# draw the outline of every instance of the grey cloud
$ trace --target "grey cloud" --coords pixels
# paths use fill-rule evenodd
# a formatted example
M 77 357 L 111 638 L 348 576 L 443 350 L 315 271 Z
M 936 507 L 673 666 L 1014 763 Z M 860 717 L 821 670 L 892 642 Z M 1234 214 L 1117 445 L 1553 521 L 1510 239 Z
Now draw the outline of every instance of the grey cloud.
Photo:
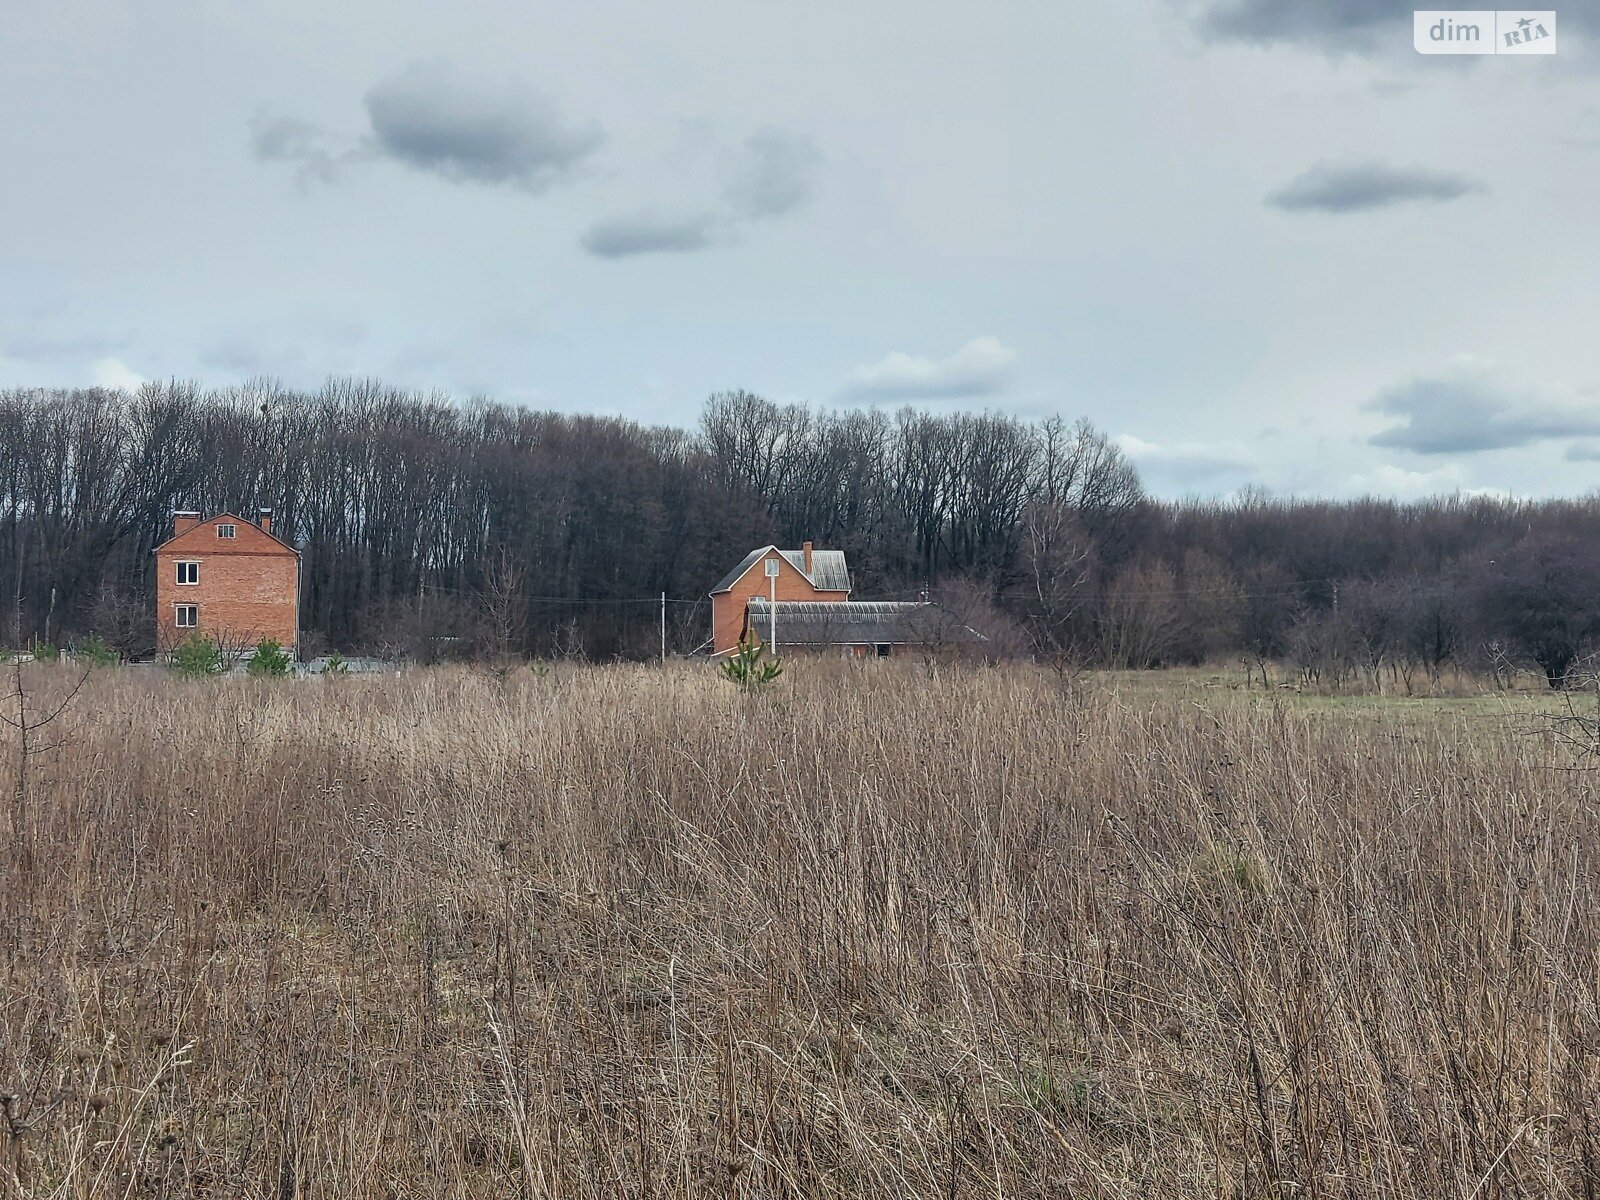
M 1265 204 L 1285 211 L 1339 214 L 1371 210 L 1409 201 L 1446 202 L 1484 189 L 1480 183 L 1460 175 L 1417 168 L 1396 168 L 1380 162 L 1324 163 L 1317 164 L 1266 197 Z
M 313 181 L 330 183 L 336 180 L 343 166 L 364 156 L 356 146 L 334 151 L 330 146 L 330 135 L 321 127 L 297 117 L 260 113 L 249 123 L 251 152 L 256 161 L 293 163 L 297 169 L 297 178 L 304 182 Z
M 1180 3 L 1199 33 L 1208 40 L 1269 44 L 1285 43 L 1307 45 L 1330 51 L 1369 51 L 1388 46 L 1409 50 L 1412 14 L 1418 5 L 1398 0 L 1332 0 L 1323 4 L 1307 0 L 1203 0 Z M 1560 18 L 1566 30 L 1594 28 L 1600 15 L 1600 0 L 1578 0 L 1559 7 Z
M 1199 3 L 1187 3 L 1186 9 L 1200 35 L 1213 42 L 1294 43 L 1332 51 L 1368 51 L 1392 45 L 1411 50 L 1411 14 L 1417 5 L 1396 0 L 1203 0 Z M 1567 30 L 1593 29 L 1600 14 L 1600 0 L 1575 0 L 1560 7 L 1560 17 Z
M 102 357 L 127 346 L 127 339 L 94 334 L 58 334 L 36 330 L 15 330 L 0 338 L 0 357 L 26 361 L 73 361 L 88 358 Z
M 516 185 L 536 191 L 544 189 L 599 146 L 604 137 L 597 123 L 569 123 L 549 97 L 522 85 L 481 80 L 464 74 L 443 59 L 413 63 L 368 90 L 366 104 L 375 146 L 386 157 L 453 181 Z
M 311 383 L 323 376 L 357 370 L 362 359 L 361 346 L 368 334 L 361 322 L 307 312 L 289 321 L 256 323 L 247 328 L 224 330 L 198 344 L 196 351 L 200 364 L 236 378 L 269 376 Z
M 1600 435 L 1600 406 L 1563 404 L 1541 395 L 1504 389 L 1488 379 L 1465 373 L 1416 379 L 1384 391 L 1366 406 L 1366 410 L 1401 419 L 1401 423 L 1368 439 L 1371 445 L 1405 450 L 1424 455 L 1471 453 L 1515 448 L 1551 440 Z
M 199 353 L 200 362 L 206 367 L 218 369 L 231 375 L 251 375 L 264 373 L 293 374 L 305 364 L 305 354 L 298 349 L 281 348 L 268 352 L 254 342 L 239 339 L 221 341 L 202 348 Z
M 1408 26 L 1414 5 L 1388 0 L 1336 0 L 1330 3 L 1313 3 L 1306 0 L 1220 0 L 1201 6 L 1194 12 L 1196 26 L 1203 36 L 1217 41 L 1239 41 L 1259 43 L 1310 42 L 1332 47 L 1359 48 L 1371 44 L 1373 32 L 1388 26 Z
M 706 249 L 726 237 L 726 220 L 711 213 L 674 217 L 641 213 L 608 219 L 591 227 L 582 238 L 582 245 L 589 253 L 606 258 L 618 258 L 650 253 L 686 253 Z
M 294 160 L 316 152 L 325 132 L 312 123 L 293 117 L 258 114 L 250 123 L 252 153 L 260 160 Z
M 1600 443 L 1592 442 L 1575 442 L 1568 446 L 1565 457 L 1568 461 L 1583 462 L 1595 462 L 1600 461 Z
M 743 215 L 751 218 L 781 215 L 801 205 L 810 195 L 822 158 L 819 150 L 809 138 L 775 129 L 764 129 L 752 135 L 745 143 L 743 159 L 736 167 L 725 191 L 731 206 Z
M 823 157 L 810 138 L 776 129 L 763 129 L 747 138 L 732 165 L 723 188 L 726 210 L 669 214 L 640 212 L 607 218 L 593 225 L 580 240 L 585 250 L 599 257 L 620 258 L 651 253 L 689 253 L 736 241 L 746 223 L 789 213 L 809 199 Z
M 251 154 L 259 161 L 293 163 L 300 182 L 334 183 L 349 165 L 382 158 L 456 182 L 517 186 L 536 192 L 547 188 L 600 145 L 604 137 L 597 123 L 569 123 L 547 96 L 523 85 L 481 80 L 462 73 L 444 59 L 412 63 L 368 90 L 365 100 L 370 130 L 360 138 L 340 137 L 311 122 L 290 115 L 258 114 L 249 124 Z

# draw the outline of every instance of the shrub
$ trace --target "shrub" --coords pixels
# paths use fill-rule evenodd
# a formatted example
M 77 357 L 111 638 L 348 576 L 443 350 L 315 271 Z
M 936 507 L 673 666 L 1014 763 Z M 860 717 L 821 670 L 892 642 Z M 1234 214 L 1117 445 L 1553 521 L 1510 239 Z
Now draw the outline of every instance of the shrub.
M 765 659 L 766 651 L 762 644 L 752 639 L 741 639 L 734 655 L 721 663 L 725 677 L 744 688 L 753 691 L 762 690 L 773 682 L 782 672 L 783 668 L 779 659 Z
M 339 652 L 335 651 L 329 653 L 325 658 L 321 673 L 325 675 L 345 676 L 349 674 L 348 663 Z
M 173 649 L 170 660 L 170 667 L 177 675 L 194 678 L 216 675 L 223 671 L 224 665 L 221 647 L 213 640 L 194 633 Z
M 74 657 L 96 667 L 116 666 L 120 661 L 120 655 L 100 634 L 94 634 L 76 644 L 73 650 Z
M 34 660 L 42 662 L 52 662 L 59 660 L 60 652 L 57 647 L 47 642 L 36 642 L 31 649 Z
M 251 676 L 276 678 L 287 676 L 291 669 L 291 659 L 276 639 L 264 638 L 257 644 L 254 654 L 247 663 L 246 670 Z

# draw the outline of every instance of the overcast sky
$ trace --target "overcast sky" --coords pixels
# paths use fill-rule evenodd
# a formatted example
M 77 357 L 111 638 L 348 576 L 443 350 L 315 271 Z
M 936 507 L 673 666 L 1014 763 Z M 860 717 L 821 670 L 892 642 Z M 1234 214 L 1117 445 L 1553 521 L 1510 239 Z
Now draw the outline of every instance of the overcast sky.
M 1600 0 L 1560 9 L 1556 57 L 1422 57 L 1412 51 L 1410 9 L 1384 0 L 1134 0 L 1098 7 L 1042 1 L 492 0 L 277 0 L 263 7 L 204 0 L 0 0 L 0 386 L 118 384 L 177 375 L 218 386 L 265 374 L 305 388 L 342 373 L 544 407 L 689 425 L 709 392 L 740 386 L 780 400 L 1086 415 L 1121 442 L 1159 493 L 1227 494 L 1248 483 L 1286 493 L 1415 495 L 1488 489 L 1526 495 L 1587 492 L 1600 482 L 1600 85 L 1589 28 L 1600 26 Z

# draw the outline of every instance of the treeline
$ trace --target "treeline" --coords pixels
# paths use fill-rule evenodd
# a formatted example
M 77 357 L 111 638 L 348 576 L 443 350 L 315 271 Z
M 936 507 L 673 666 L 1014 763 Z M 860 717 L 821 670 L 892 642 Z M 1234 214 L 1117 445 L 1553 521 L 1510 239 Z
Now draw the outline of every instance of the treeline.
M 152 548 L 167 535 L 174 507 L 241 513 L 273 506 L 276 532 L 304 552 L 303 622 L 310 645 L 428 659 L 447 655 L 646 656 L 659 648 L 659 595 L 669 596 L 669 648 L 687 653 L 707 636 L 707 589 L 752 546 L 806 540 L 848 551 L 858 598 L 934 595 L 990 633 L 993 648 L 1066 661 L 1144 667 L 1240 656 L 1257 665 L 1284 659 L 1325 682 L 1384 673 L 1403 681 L 1458 665 L 1502 675 L 1531 666 L 1559 681 L 1600 637 L 1600 503 L 1451 498 L 1418 503 L 1273 500 L 1252 494 L 1227 503 L 1162 503 L 1145 496 L 1134 467 L 1090 424 L 978 414 L 819 410 L 732 392 L 710 398 L 694 431 L 406 393 L 372 381 L 336 380 L 312 394 L 263 383 L 212 393 L 184 383 L 148 385 L 135 396 L 101 389 L 0 392 L 0 632 L 14 645 L 97 634 L 130 656 L 151 651 Z

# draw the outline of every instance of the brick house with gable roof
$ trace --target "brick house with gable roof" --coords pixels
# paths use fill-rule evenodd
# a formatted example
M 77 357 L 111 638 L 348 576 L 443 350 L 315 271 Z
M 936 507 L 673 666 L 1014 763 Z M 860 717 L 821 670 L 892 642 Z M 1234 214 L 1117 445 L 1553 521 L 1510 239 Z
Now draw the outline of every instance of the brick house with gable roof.
M 775 632 L 779 651 L 798 650 L 839 653 L 848 656 L 890 657 L 910 651 L 986 641 L 984 637 L 935 604 L 925 601 L 851 601 L 852 582 L 843 550 L 816 550 L 809 540 L 797 552 L 770 545 L 752 551 L 712 589 L 712 656 L 733 654 L 742 638 L 767 643 Z
M 734 652 L 746 628 L 746 610 L 752 599 L 769 600 L 775 590 L 778 601 L 845 602 L 851 593 L 851 581 L 843 550 L 815 550 L 812 542 L 806 541 L 800 550 L 781 550 L 772 544 L 752 551 L 712 589 L 712 655 L 719 656 Z M 776 577 L 766 575 L 768 561 L 777 563 Z
M 174 512 L 172 535 L 155 549 L 157 653 L 164 656 L 189 636 L 197 635 L 237 651 L 252 649 L 261 639 L 272 638 L 292 654 L 297 644 L 300 573 L 300 552 L 272 533 L 272 510 L 263 508 L 254 523 L 227 512 L 204 519 L 195 511 Z

